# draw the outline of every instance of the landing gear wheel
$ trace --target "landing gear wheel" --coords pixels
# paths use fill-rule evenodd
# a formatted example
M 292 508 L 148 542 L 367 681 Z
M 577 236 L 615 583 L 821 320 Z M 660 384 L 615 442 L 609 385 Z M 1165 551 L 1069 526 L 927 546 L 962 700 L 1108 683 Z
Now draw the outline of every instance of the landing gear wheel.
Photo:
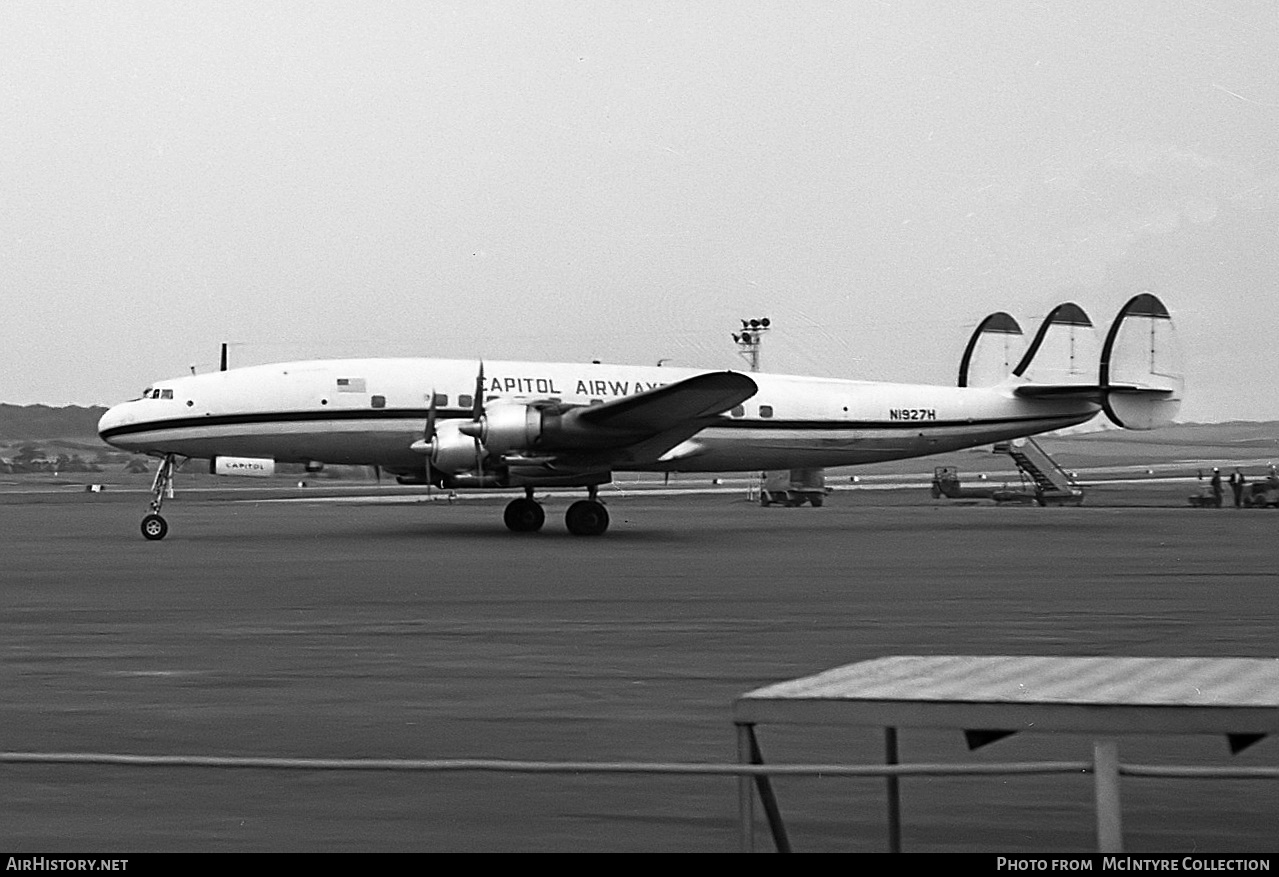
M 168 529 L 168 525 L 164 518 L 157 514 L 148 514 L 143 519 L 141 523 L 141 531 L 143 536 L 148 540 L 154 541 L 163 539 L 167 535 Z
M 822 507 L 823 503 L 824 497 L 815 495 L 810 497 L 810 505 L 815 508 Z
M 597 536 L 602 534 L 607 530 L 609 523 L 609 517 L 606 509 L 603 504 L 595 500 L 581 500 L 572 504 L 566 512 L 566 524 L 570 533 L 579 536 Z
M 524 498 L 520 498 L 511 501 L 507 506 L 504 513 L 504 520 L 507 527 L 514 532 L 534 532 L 540 530 L 545 520 L 545 513 L 543 507 L 535 500 Z

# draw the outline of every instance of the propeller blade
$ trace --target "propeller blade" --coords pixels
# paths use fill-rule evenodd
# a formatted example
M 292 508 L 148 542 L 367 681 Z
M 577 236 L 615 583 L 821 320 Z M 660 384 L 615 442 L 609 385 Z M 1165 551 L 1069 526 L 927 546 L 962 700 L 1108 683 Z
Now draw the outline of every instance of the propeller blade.
M 472 422 L 478 424 L 484 416 L 484 391 L 485 387 L 484 376 L 484 364 L 482 358 L 479 362 L 479 368 L 477 374 L 475 394 L 473 399 Z M 479 477 L 483 477 L 483 460 L 484 450 L 481 442 L 477 437 L 475 441 L 476 463 L 476 472 Z
M 437 417 L 436 400 L 436 390 L 433 386 L 428 405 L 423 437 L 423 441 L 430 447 L 436 436 L 436 421 Z M 424 462 L 425 473 L 428 484 L 428 495 L 431 476 L 431 456 L 429 452 Z

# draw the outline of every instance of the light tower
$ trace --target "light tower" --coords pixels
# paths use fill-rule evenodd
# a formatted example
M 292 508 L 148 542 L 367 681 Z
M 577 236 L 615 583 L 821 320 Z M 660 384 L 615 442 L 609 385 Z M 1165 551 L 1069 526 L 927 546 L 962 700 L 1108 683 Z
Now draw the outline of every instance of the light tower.
M 771 321 L 767 318 L 741 320 L 742 328 L 740 332 L 734 332 L 732 336 L 738 347 L 740 355 L 748 361 L 751 372 L 759 372 L 761 339 L 763 334 L 769 330 Z
M 748 363 L 750 372 L 758 372 L 760 365 L 760 352 L 762 336 L 770 329 L 771 321 L 767 318 L 741 319 L 742 330 L 731 334 L 738 347 L 738 352 Z M 762 471 L 757 479 L 752 479 L 748 485 L 747 498 L 749 502 L 755 500 L 763 488 L 767 473 Z
M 798 468 L 773 472 L 760 472 L 758 481 L 753 480 L 748 487 L 747 500 L 753 500 L 758 496 L 762 505 L 767 506 L 774 502 L 792 506 L 802 505 L 806 502 L 815 507 L 822 505 L 826 492 L 824 470 L 813 468 Z M 732 334 L 740 355 L 747 361 L 751 372 L 758 372 L 760 368 L 760 353 L 762 337 L 770 328 L 772 322 L 767 318 L 741 319 L 742 329 Z

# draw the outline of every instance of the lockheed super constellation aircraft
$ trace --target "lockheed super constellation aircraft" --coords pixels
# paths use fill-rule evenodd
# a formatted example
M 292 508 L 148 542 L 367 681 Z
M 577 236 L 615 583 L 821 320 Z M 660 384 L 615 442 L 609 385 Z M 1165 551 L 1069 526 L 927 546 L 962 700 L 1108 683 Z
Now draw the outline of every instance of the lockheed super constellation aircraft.
M 575 535 L 600 535 L 610 520 L 596 493 L 617 471 L 714 472 L 847 466 L 946 452 L 1077 425 L 1103 412 L 1121 428 L 1148 429 L 1171 422 L 1180 405 L 1183 383 L 1170 313 L 1156 296 L 1142 292 L 1121 308 L 1102 343 L 1085 312 L 1072 302 L 1053 308 L 1027 346 L 1017 322 L 1006 313 L 991 314 L 977 327 L 964 351 L 956 387 L 625 365 L 390 358 L 303 361 L 240 368 L 159 381 L 134 400 L 111 407 L 98 423 L 101 438 L 117 447 L 161 458 L 141 532 L 149 540 L 163 539 L 169 527 L 159 513 L 180 459 L 207 459 L 216 474 L 267 474 L 281 461 L 378 466 L 404 483 L 457 488 L 523 488 L 525 495 L 506 506 L 505 523 L 513 532 L 537 531 L 546 519 L 535 488 L 585 487 L 589 496 L 567 507 L 566 528 Z

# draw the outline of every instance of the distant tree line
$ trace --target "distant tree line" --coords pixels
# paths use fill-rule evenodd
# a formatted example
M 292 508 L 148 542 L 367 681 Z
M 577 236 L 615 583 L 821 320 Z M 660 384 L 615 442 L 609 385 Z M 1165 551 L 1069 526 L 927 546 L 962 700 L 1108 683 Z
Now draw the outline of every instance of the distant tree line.
M 40 445 L 28 444 L 19 447 L 16 453 L 9 459 L 0 458 L 0 472 L 7 474 L 35 472 L 103 472 L 100 460 L 86 460 L 78 454 L 61 453 L 50 456 Z
M 56 438 L 61 437 L 97 440 L 97 423 L 106 409 L 102 407 L 65 406 L 57 408 L 41 405 L 22 406 L 0 403 L 0 442 L 14 442 Z

